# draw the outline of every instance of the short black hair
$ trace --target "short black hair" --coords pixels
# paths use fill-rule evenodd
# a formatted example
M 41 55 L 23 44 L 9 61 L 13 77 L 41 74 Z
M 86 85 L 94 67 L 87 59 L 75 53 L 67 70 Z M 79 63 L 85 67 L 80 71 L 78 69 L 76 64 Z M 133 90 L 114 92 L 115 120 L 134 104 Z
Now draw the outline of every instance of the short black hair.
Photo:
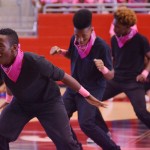
M 11 46 L 15 44 L 17 44 L 18 46 L 19 40 L 18 36 L 16 32 L 17 31 L 12 30 L 14 29 L 7 28 L 4 28 L 0 29 L 0 35 L 4 35 L 8 36 L 9 41 L 10 45 Z
M 83 29 L 87 27 L 91 26 L 92 20 L 92 12 L 90 10 L 86 9 L 82 9 L 78 10 L 74 15 L 73 20 L 74 27 L 78 29 Z

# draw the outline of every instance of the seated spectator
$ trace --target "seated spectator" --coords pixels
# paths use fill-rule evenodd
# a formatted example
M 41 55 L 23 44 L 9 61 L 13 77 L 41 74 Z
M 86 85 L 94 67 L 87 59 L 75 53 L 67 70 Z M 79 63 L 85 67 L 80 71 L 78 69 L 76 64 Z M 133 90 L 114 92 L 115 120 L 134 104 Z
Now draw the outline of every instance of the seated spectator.
M 103 0 L 73 0 L 70 2 L 75 3 L 103 3 Z M 64 1 L 68 1 L 66 0 L 61 0 Z
M 32 0 L 32 2 L 33 6 L 37 8 L 39 13 L 42 12 L 42 5 L 40 1 L 41 0 Z
M 60 0 L 41 0 L 39 1 L 43 4 L 54 3 L 59 3 Z
M 103 3 L 106 4 L 111 4 L 107 6 L 105 6 L 106 10 L 105 8 L 104 12 L 101 13 L 112 13 L 115 9 L 117 2 L 117 0 L 103 0 Z
M 83 1 L 83 3 L 95 3 L 97 1 L 93 0 L 80 0 L 78 1 Z
M 59 3 L 59 0 L 32 0 L 32 4 L 37 8 L 39 13 L 42 13 L 43 11 L 43 6 L 46 4 L 55 3 Z
M 138 6 L 135 4 L 135 6 L 130 6 L 130 8 L 139 8 L 139 10 L 133 10 L 137 13 L 149 13 L 146 11 L 140 10 L 140 8 L 146 8 L 146 6 L 142 6 L 138 5 Z M 148 0 L 128 0 L 128 3 L 143 3 L 148 3 Z

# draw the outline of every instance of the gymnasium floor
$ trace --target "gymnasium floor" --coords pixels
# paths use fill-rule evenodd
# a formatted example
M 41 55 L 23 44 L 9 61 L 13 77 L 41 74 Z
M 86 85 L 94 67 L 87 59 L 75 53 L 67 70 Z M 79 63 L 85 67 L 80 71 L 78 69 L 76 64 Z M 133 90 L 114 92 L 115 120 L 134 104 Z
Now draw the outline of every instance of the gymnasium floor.
M 124 96 L 119 96 L 114 99 L 114 101 L 110 101 L 106 102 L 108 104 L 108 108 L 100 108 L 103 115 L 111 131 L 113 140 L 119 145 L 120 145 L 122 150 L 150 150 L 150 130 L 138 120 L 137 119 L 134 113 L 131 105 L 127 98 Z M 18 139 L 18 140 L 10 144 L 10 150 L 56 150 L 55 147 L 52 142 L 47 136 L 39 123 L 36 118 L 32 120 L 25 126 L 25 127 Z M 79 139 L 83 145 L 84 150 L 100 150 L 102 149 L 95 144 L 87 144 L 86 141 L 87 137 L 84 134 L 80 129 L 78 125 L 77 117 L 77 113 L 74 113 L 73 117 L 71 119 L 71 123 Z M 150 102 L 147 102 L 147 108 L 150 112 Z M 0 101 L 1 103 L 3 100 Z

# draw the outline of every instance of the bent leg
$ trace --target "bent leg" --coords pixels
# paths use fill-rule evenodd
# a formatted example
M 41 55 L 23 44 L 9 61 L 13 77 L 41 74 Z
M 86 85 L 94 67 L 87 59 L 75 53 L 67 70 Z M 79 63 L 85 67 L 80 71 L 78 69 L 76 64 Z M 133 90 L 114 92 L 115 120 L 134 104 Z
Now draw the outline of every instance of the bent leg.
M 95 121 L 96 125 L 98 126 L 102 129 L 103 129 L 104 132 L 107 133 L 109 132 L 109 130 L 105 121 L 104 120 L 102 115 L 99 109 L 100 108 L 96 108 Z M 94 91 L 90 91 L 90 93 L 98 99 L 101 100 L 104 92 L 105 90 L 105 88 L 104 87 L 100 87 L 102 88 L 94 89 Z
M 46 106 L 46 112 L 43 111 L 38 117 L 37 117 L 44 128 L 47 134 L 52 140 L 55 144 L 57 148 L 57 150 L 81 150 L 81 148 L 78 144 L 73 138 L 73 136 L 71 130 L 68 116 L 64 106 L 63 102 L 59 100 L 60 101 L 56 103 L 52 106 L 53 105 Z
M 69 118 L 71 118 L 74 112 L 77 110 L 76 105 L 74 100 L 75 94 L 70 92 L 68 89 L 67 89 L 64 94 L 63 96 L 63 100 L 67 113 Z
M 74 99 L 76 94 L 73 92 L 67 89 L 64 94 L 63 97 L 63 101 L 69 118 L 70 119 L 75 111 L 77 111 L 77 109 L 76 104 Z M 81 143 L 79 142 L 77 137 L 76 134 L 72 128 L 71 126 L 71 130 L 73 135 L 74 140 L 76 140 L 78 144 L 78 146 L 79 144 L 81 148 Z
M 18 136 L 22 130 L 24 126 L 30 119 L 26 115 L 21 109 L 17 103 L 16 103 L 14 99 L 2 112 L 0 116 L 0 150 L 9 150 L 9 142 L 12 141 L 16 140 Z
M 114 141 L 112 141 L 106 133 L 96 124 L 95 119 L 96 111 L 96 107 L 89 104 L 82 98 L 80 96 L 80 98 L 78 97 L 76 101 L 78 101 L 78 113 L 79 123 L 82 130 L 85 134 L 89 137 L 98 145 L 104 149 L 102 150 L 116 150 L 120 149 L 119 146 L 116 145 Z
M 106 87 L 103 95 L 102 100 L 103 101 L 107 100 L 113 97 L 122 92 L 122 90 L 120 86 L 118 85 L 120 84 L 112 80 L 109 81 L 107 81 Z
M 96 116 L 95 120 L 96 124 L 97 125 L 107 134 L 109 131 L 108 127 L 105 121 L 104 120 L 102 115 L 99 109 L 97 107 L 96 110 Z
M 9 141 L 4 137 L 0 135 L 0 150 L 9 150 Z
M 136 114 L 139 119 L 149 128 L 150 128 L 150 112 L 147 111 L 145 97 L 145 91 L 142 87 L 138 87 L 140 88 L 136 88 L 131 90 L 126 91 L 126 94 L 129 98 Z

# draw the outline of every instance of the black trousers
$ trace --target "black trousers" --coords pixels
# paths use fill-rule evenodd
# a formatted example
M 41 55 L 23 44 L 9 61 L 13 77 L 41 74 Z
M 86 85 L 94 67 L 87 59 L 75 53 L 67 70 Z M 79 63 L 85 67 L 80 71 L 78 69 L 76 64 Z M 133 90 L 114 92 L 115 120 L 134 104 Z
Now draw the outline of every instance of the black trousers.
M 103 119 L 102 121 L 100 120 L 98 124 L 96 120 L 96 119 L 98 108 L 89 104 L 80 94 L 72 92 L 71 90 L 67 89 L 63 97 L 64 103 L 66 107 L 69 118 L 70 117 L 72 116 L 73 112 L 77 111 L 78 113 L 78 119 L 81 130 L 89 137 L 94 140 L 94 142 L 105 150 L 118 150 L 121 148 L 115 144 L 115 142 L 110 139 L 110 138 L 103 129 L 99 126 L 100 122 L 100 121 L 103 122 Z M 103 92 L 95 89 L 93 92 L 89 91 L 95 96 L 97 92 L 97 97 L 98 95 L 98 93 Z M 73 137 L 76 138 L 76 136 Z M 95 91 L 95 95 L 94 93 Z
M 103 97 L 103 101 L 115 96 L 116 95 L 122 92 L 124 92 L 128 97 L 138 118 L 149 128 L 150 128 L 150 112 L 148 112 L 146 108 L 145 93 L 144 84 L 139 82 L 134 81 L 130 82 L 120 82 L 112 80 L 110 81 L 108 81 L 107 84 Z
M 18 101 L 14 99 L 13 100 L 2 112 L 0 116 L 0 150 L 9 150 L 9 142 L 14 141 L 16 140 L 23 128 L 27 122 L 34 117 L 37 117 L 47 134 L 52 140 L 56 146 L 57 150 L 81 150 L 80 146 L 77 143 L 73 138 L 73 137 L 70 126 L 68 116 L 65 109 L 64 104 L 61 98 L 57 98 L 59 99 L 55 99 L 53 103 L 36 103 L 28 104 L 24 105 L 20 103 L 18 103 Z

